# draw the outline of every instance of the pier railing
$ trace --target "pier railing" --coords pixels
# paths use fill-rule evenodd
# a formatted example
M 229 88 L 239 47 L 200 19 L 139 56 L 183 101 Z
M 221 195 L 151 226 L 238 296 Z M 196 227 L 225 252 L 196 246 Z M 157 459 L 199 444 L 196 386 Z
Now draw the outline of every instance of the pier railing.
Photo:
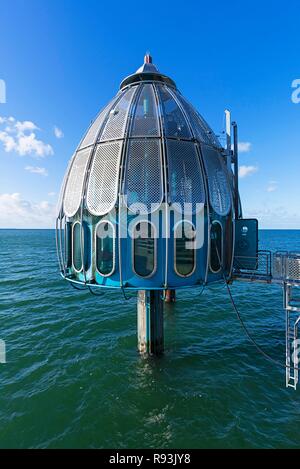
M 263 281 L 267 282 L 300 284 L 300 252 L 277 251 L 273 253 L 267 250 L 259 250 L 256 257 L 238 256 L 234 257 L 233 270 L 233 277 L 236 279 L 241 279 L 256 281 Z

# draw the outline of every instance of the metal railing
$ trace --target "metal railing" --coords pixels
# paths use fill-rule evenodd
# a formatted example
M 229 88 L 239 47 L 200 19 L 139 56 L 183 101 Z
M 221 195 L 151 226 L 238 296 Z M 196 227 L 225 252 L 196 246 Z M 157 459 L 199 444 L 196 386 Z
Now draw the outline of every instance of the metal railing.
M 267 250 L 258 251 L 257 256 L 252 257 L 246 256 L 234 256 L 234 262 L 233 277 L 238 279 L 263 280 L 270 282 L 284 283 L 285 282 L 296 284 L 300 284 L 300 252 L 277 251 L 273 253 Z
M 277 251 L 273 255 L 273 259 L 272 266 L 273 264 L 272 272 L 272 276 L 273 280 L 278 281 L 285 282 L 300 283 L 300 253 L 298 252 Z
M 263 250 L 259 250 L 256 256 L 235 256 L 234 259 L 233 270 L 233 274 L 234 278 L 243 278 L 251 280 L 258 280 L 271 281 L 272 277 L 272 255 L 271 251 Z

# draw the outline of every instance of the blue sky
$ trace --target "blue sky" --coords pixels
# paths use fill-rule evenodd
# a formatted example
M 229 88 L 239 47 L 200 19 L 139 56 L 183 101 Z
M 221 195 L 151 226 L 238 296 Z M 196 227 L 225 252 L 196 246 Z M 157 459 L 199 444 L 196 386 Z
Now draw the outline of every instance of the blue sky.
M 0 14 L 0 79 L 6 83 L 6 103 L 0 103 L 0 227 L 52 227 L 56 200 L 68 160 L 90 122 L 98 112 L 117 91 L 120 81 L 139 67 L 146 51 L 150 51 L 154 62 L 162 72 L 172 77 L 181 91 L 196 106 L 218 135 L 224 128 L 223 110 L 228 107 L 238 124 L 241 149 L 246 150 L 240 153 L 241 174 L 240 187 L 245 216 L 257 217 L 262 228 L 300 228 L 299 186 L 300 166 L 300 103 L 296 104 L 291 101 L 293 80 L 300 79 L 300 65 L 299 3 L 270 1 L 232 2 L 180 1 L 119 2 L 52 0 L 2 0 Z

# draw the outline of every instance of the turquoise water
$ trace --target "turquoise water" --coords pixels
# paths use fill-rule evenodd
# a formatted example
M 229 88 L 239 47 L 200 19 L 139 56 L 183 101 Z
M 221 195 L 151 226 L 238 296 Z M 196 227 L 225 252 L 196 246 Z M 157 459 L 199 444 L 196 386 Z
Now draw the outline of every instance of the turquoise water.
M 166 306 L 165 317 L 166 351 L 164 357 L 154 360 L 140 358 L 136 351 L 136 299 L 125 302 L 120 292 L 107 292 L 98 299 L 85 292 L 76 291 L 58 276 L 53 230 L 0 230 L 1 277 L 0 282 L 0 339 L 6 340 L 7 364 L 0 364 L 0 447 L 71 448 L 144 448 L 149 447 L 172 448 L 295 448 L 300 447 L 300 391 L 286 390 L 284 371 L 267 362 L 246 339 L 236 318 L 223 285 L 206 288 L 200 298 L 198 289 L 179 292 L 176 306 Z M 272 356 L 284 362 L 284 313 L 282 309 L 282 293 L 279 286 L 235 283 L 232 290 L 242 316 L 258 343 Z M 300 231 L 260 231 L 261 248 L 300 250 Z

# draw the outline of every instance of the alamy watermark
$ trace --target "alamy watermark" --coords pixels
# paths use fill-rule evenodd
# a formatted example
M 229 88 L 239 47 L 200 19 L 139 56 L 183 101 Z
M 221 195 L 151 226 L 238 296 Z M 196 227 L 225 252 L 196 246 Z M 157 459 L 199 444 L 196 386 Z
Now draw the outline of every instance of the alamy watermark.
M 4 340 L 0 339 L 0 364 L 2 364 L 6 363 L 6 344 Z
M 6 102 L 6 84 L 4 80 L 2 79 L 0 79 L 0 104 L 5 104 Z
M 127 197 L 123 195 L 123 200 L 118 212 L 115 207 L 110 211 L 110 220 L 118 220 L 118 237 L 121 239 L 129 238 L 134 239 L 140 238 L 145 239 L 150 237 L 167 239 L 174 235 L 175 239 L 184 239 L 186 249 L 198 249 L 202 247 L 204 242 L 204 203 L 184 203 L 183 206 L 179 203 L 165 204 L 150 204 L 151 208 L 142 203 L 127 204 Z M 116 229 L 108 229 L 108 222 L 100 222 L 97 226 L 97 239 L 114 238 Z M 100 204 L 97 208 L 104 212 L 107 206 Z M 174 234 L 171 233 L 170 226 L 172 226 Z M 109 222 L 114 227 L 115 223 Z
M 294 79 L 291 85 L 291 86 L 294 90 L 291 95 L 291 101 L 295 104 L 299 104 L 300 102 L 300 78 L 298 79 Z

